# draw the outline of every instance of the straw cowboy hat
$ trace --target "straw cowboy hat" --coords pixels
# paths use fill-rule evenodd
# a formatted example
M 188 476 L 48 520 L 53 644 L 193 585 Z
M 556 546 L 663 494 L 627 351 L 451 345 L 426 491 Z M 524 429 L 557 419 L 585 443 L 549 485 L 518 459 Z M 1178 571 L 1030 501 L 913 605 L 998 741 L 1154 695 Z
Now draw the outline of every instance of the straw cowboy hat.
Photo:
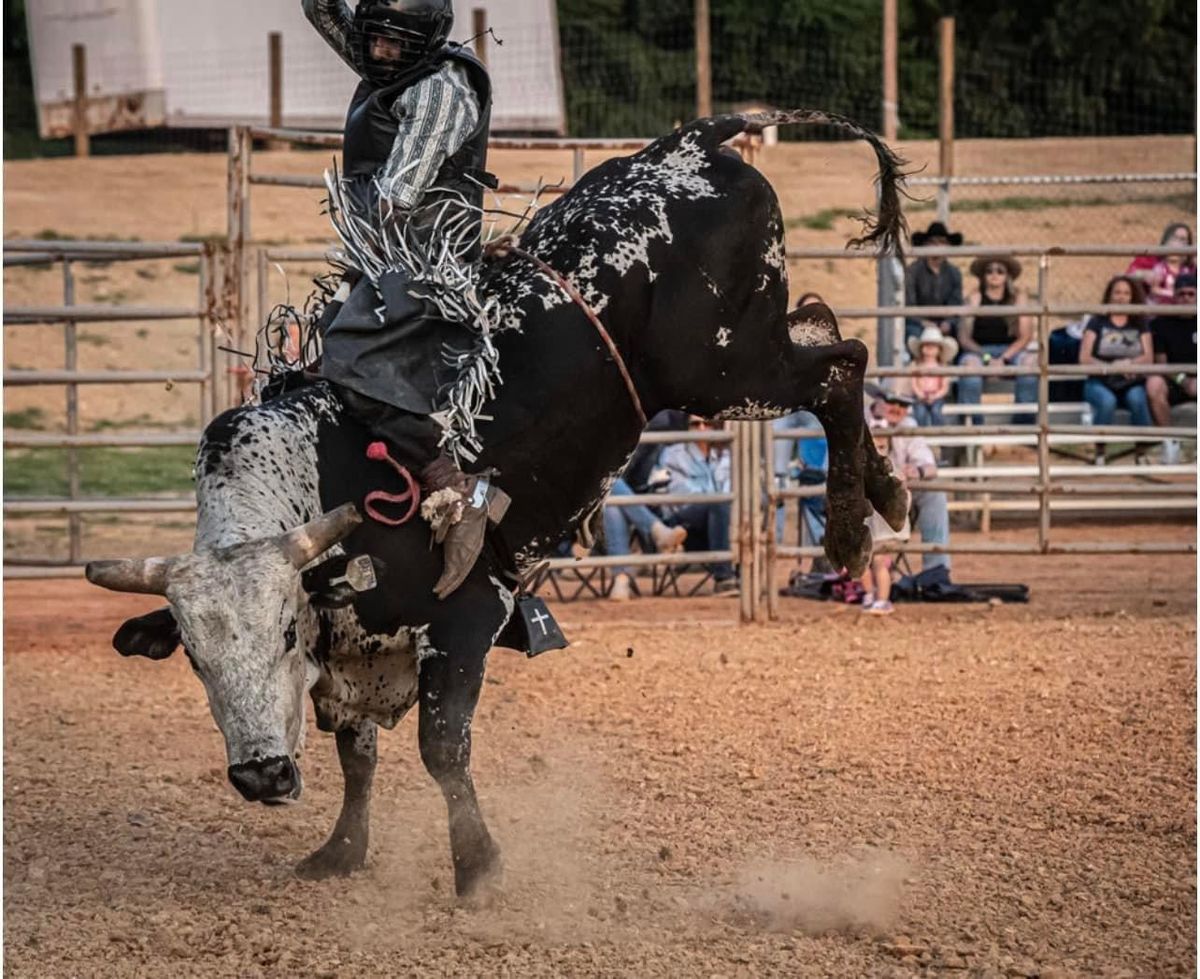
M 939 238 L 945 240 L 948 245 L 956 247 L 963 243 L 963 235 L 959 233 L 951 233 L 941 221 L 933 221 L 924 232 L 915 232 L 910 236 L 913 246 L 920 247 L 926 244 L 931 238 Z
M 1021 275 L 1022 267 L 1018 260 L 1010 256 L 980 256 L 971 263 L 970 273 L 979 279 L 983 280 L 987 266 L 993 263 L 997 263 L 1005 265 L 1008 271 L 1009 279 L 1015 281 Z
M 935 344 L 939 346 L 939 363 L 945 364 L 954 362 L 959 350 L 959 345 L 953 338 L 943 335 L 937 327 L 927 326 L 923 330 L 919 337 L 909 337 L 906 344 L 915 362 L 920 358 L 921 347 L 927 344 Z

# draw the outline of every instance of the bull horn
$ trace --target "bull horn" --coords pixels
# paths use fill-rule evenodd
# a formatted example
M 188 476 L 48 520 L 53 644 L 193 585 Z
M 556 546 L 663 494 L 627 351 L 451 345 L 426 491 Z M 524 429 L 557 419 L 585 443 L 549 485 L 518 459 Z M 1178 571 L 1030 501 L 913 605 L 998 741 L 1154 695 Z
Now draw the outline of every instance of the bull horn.
M 88 581 L 103 588 L 120 592 L 165 595 L 169 573 L 175 558 L 149 558 L 142 560 L 130 559 L 93 561 L 86 565 L 85 574 Z
M 281 543 L 290 561 L 297 570 L 303 568 L 330 548 L 343 540 L 363 521 L 354 503 L 347 503 L 283 535 Z

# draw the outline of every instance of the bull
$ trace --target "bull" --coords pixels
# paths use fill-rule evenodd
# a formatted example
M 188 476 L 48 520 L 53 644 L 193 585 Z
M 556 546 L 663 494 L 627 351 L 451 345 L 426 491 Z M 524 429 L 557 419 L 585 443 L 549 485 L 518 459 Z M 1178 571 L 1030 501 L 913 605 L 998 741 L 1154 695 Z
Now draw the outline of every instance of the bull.
M 193 552 L 176 557 L 92 562 L 87 579 L 105 588 L 166 596 L 170 607 L 125 622 L 113 639 L 120 653 L 162 659 L 181 646 L 202 683 L 226 747 L 229 780 L 247 800 L 276 804 L 299 798 L 306 694 L 312 701 L 318 730 L 333 732 L 344 777 L 344 803 L 328 841 L 298 864 L 297 873 L 310 879 L 349 874 L 365 864 L 378 727 L 390 729 L 416 706 L 421 760 L 445 796 L 457 893 L 465 900 L 486 891 L 501 861 L 478 804 L 470 770 L 472 723 L 490 648 L 502 643 L 515 604 L 507 569 L 528 569 L 598 508 L 639 440 L 642 416 L 670 407 L 716 419 L 761 419 L 808 407 L 823 423 L 829 443 L 827 554 L 834 565 L 859 572 L 869 558 L 868 501 L 896 527 L 903 523 L 907 497 L 863 431 L 861 386 L 868 352 L 858 340 L 843 341 L 827 307 L 808 307 L 789 317 L 783 222 L 776 195 L 763 176 L 721 146 L 755 126 L 829 121 L 872 143 L 879 165 L 880 211 L 865 241 L 895 247 L 904 227 L 898 203 L 899 160 L 875 137 L 846 120 L 816 112 L 726 116 L 695 122 L 627 158 L 613 159 L 585 175 L 572 191 L 537 215 L 520 239 L 520 253 L 489 262 L 481 286 L 513 328 L 495 336 L 505 377 L 481 425 L 482 458 L 515 502 L 467 582 L 444 602 L 433 597 L 441 559 L 420 522 L 394 527 L 363 524 L 354 505 L 379 484 L 379 465 L 364 458 L 372 434 L 346 410 L 334 389 L 320 382 L 217 417 L 205 431 L 196 460 L 197 526 Z M 378 587 L 358 594 L 346 581 L 347 560 L 364 556 L 377 568 Z M 600 318 L 626 365 L 633 395 L 588 315 Z M 580 295 L 573 301 L 547 269 L 567 279 Z

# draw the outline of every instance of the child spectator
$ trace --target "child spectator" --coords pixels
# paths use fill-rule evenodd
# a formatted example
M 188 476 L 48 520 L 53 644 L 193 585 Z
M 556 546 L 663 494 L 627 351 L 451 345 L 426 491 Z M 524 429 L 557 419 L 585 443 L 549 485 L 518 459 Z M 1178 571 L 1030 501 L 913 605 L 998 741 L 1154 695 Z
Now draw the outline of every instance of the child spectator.
M 928 256 L 916 259 L 907 269 L 905 275 L 905 306 L 962 306 L 963 290 L 961 272 L 943 256 Z M 923 232 L 915 232 L 911 239 L 914 247 L 931 246 L 960 246 L 963 240 L 962 234 L 950 232 L 943 223 L 935 221 Z M 918 337 L 925 328 L 934 327 L 944 335 L 953 336 L 958 328 L 958 317 L 907 318 L 905 322 L 906 338 Z
M 940 426 L 944 424 L 943 409 L 950 387 L 950 377 L 923 374 L 922 368 L 938 368 L 954 362 L 958 352 L 958 343 L 952 338 L 944 335 L 935 327 L 925 327 L 919 337 L 908 339 L 907 344 L 916 368 L 911 380 L 911 388 L 914 399 L 913 416 L 920 427 Z
M 876 615 L 888 615 L 893 613 L 894 608 L 890 598 L 892 583 L 891 575 L 894 559 L 891 554 L 875 552 L 862 578 L 864 592 L 861 609 L 864 613 Z M 894 540 L 907 541 L 911 532 L 907 520 L 901 531 L 895 532 L 878 513 L 872 510 L 868 523 L 874 545 Z M 885 455 L 889 455 L 891 451 L 891 439 L 886 437 L 874 437 L 876 450 Z M 888 427 L 887 419 L 872 416 L 867 423 L 873 429 Z
M 1081 345 L 1079 363 L 1084 364 L 1149 364 L 1154 360 L 1150 332 L 1143 317 L 1124 314 L 1091 316 L 1087 321 Z M 1092 410 L 1094 423 L 1099 426 L 1111 425 L 1117 405 L 1125 406 L 1131 414 L 1134 425 L 1150 426 L 1151 419 L 1145 383 L 1141 376 L 1128 374 L 1087 377 L 1083 393 Z M 1107 284 L 1102 300 L 1103 304 L 1140 305 L 1145 301 L 1141 283 L 1128 276 L 1116 276 Z M 1105 444 L 1097 443 L 1094 461 L 1095 465 L 1104 465 L 1106 460 Z
M 1150 323 L 1155 363 L 1195 365 L 1197 361 L 1197 321 L 1195 316 L 1187 317 L 1159 316 Z M 1151 413 L 1156 426 L 1170 427 L 1172 406 L 1197 401 L 1197 376 L 1182 373 L 1173 376 L 1155 375 L 1145 377 L 1145 387 Z M 1195 305 L 1197 296 L 1197 280 L 1195 275 L 1185 273 L 1178 276 L 1175 281 L 1174 302 L 1180 305 Z M 1163 463 L 1177 464 L 1180 458 L 1181 448 L 1178 440 L 1172 439 L 1163 443 Z
M 985 307 L 1023 304 L 1025 297 L 1023 291 L 1014 284 L 1021 274 L 1021 265 L 1015 258 L 1004 256 L 984 256 L 976 259 L 969 268 L 979 285 L 968 298 L 967 305 L 980 308 L 980 313 L 965 316 L 959 325 L 960 364 L 974 366 L 1007 365 L 1029 367 L 1036 366 L 1036 352 L 1028 351 L 1033 335 L 1032 316 L 994 316 L 983 314 Z M 957 399 L 960 404 L 981 404 L 984 382 L 983 376 L 976 376 L 958 378 Z M 1019 404 L 1037 403 L 1038 378 L 1035 374 L 1016 377 L 1015 401 Z M 982 417 L 976 416 L 976 424 L 982 424 Z
M 1146 302 L 1153 304 L 1171 304 L 1174 300 L 1174 287 L 1176 278 L 1182 274 L 1196 275 L 1195 257 L 1182 255 L 1163 256 L 1138 256 L 1131 264 L 1125 275 L 1140 281 L 1146 291 Z M 1193 244 L 1192 229 L 1186 223 L 1175 223 L 1167 226 L 1163 233 L 1160 244 L 1164 246 L 1175 245 L 1187 248 Z

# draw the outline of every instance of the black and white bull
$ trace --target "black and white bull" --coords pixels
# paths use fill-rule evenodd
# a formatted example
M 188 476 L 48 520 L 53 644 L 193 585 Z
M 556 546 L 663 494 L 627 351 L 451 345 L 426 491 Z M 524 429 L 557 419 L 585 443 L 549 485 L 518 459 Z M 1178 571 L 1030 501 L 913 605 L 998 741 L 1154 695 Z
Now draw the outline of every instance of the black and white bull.
M 377 727 L 390 728 L 417 705 L 421 758 L 446 797 L 457 891 L 469 896 L 499 869 L 499 854 L 480 813 L 469 768 L 472 721 L 488 657 L 515 607 L 503 572 L 506 557 L 527 568 L 594 512 L 639 440 L 641 422 L 620 373 L 581 307 L 522 257 L 490 263 L 482 284 L 514 329 L 497 335 L 505 380 L 481 428 L 486 450 L 478 465 L 498 468 L 497 481 L 514 499 L 500 534 L 463 586 L 442 603 L 432 595 L 441 559 L 421 521 L 394 528 L 361 523 L 353 507 L 380 484 L 386 469 L 364 457 L 371 434 L 347 413 L 333 390 L 321 383 L 221 415 L 207 428 L 197 459 L 198 522 L 194 552 L 173 558 L 92 563 L 87 577 L 109 589 L 166 595 L 171 607 L 124 623 L 113 640 L 120 652 L 162 659 L 181 643 L 204 686 L 226 744 L 230 780 L 247 799 L 278 803 L 299 797 L 305 692 L 312 698 L 319 729 L 334 732 L 345 781 L 344 805 L 329 840 L 297 868 L 310 877 L 349 873 L 365 862 Z M 519 244 L 572 282 L 606 326 L 622 354 L 646 413 L 674 407 L 714 418 L 763 419 L 806 406 L 823 421 L 830 445 L 828 554 L 835 565 L 861 570 L 870 553 L 867 499 L 897 526 L 904 518 L 905 494 L 864 435 L 861 384 L 868 351 L 857 341 L 841 342 L 830 311 L 817 306 L 789 319 L 783 224 L 776 196 L 762 174 L 720 149 L 723 142 L 755 125 L 829 120 L 819 112 L 700 120 L 633 156 L 604 163 L 533 221 Z M 896 200 L 897 160 L 871 135 L 839 122 L 872 143 L 881 165 L 881 213 L 871 239 L 894 243 L 902 227 Z M 359 596 L 337 578 L 347 556 L 372 555 L 380 568 L 378 587 Z

